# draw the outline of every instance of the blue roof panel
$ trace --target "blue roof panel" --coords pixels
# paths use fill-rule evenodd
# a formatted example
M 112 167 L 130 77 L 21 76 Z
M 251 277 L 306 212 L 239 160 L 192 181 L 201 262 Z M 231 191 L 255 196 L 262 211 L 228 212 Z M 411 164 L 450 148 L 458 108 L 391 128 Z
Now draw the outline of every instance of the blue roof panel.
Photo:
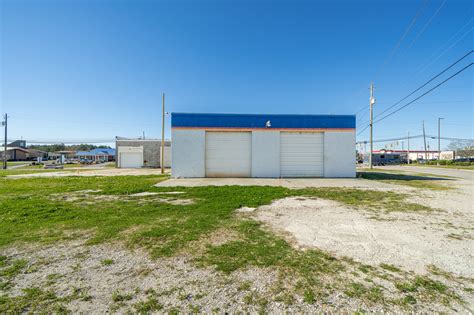
M 82 156 L 101 155 L 108 155 L 115 156 L 115 149 L 99 148 L 88 151 L 79 151 L 75 154 L 78 156 Z
M 356 125 L 355 115 L 289 115 L 267 114 L 226 114 L 204 113 L 172 113 L 171 118 L 171 127 L 193 128 L 266 128 L 266 121 L 270 121 L 271 129 L 327 129 L 353 129 Z

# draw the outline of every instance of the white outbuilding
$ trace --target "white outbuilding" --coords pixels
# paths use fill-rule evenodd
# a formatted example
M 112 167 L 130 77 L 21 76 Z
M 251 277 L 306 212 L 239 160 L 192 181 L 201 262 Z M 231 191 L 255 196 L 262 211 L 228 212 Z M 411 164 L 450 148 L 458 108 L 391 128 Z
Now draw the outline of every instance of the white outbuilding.
M 254 114 L 218 114 L 172 113 L 172 162 L 172 177 L 271 177 L 275 178 L 284 177 L 288 178 L 299 177 L 356 177 L 355 129 L 355 115 L 276 115 Z

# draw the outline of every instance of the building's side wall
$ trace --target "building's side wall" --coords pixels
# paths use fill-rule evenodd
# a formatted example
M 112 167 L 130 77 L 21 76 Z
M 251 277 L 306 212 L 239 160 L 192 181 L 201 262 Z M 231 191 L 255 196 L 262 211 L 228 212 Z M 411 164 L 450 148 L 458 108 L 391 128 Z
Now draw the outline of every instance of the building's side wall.
M 280 131 L 252 131 L 252 177 L 280 177 Z
M 356 177 L 356 169 L 355 136 L 355 131 L 339 132 L 333 132 L 329 131 L 324 133 L 324 177 Z
M 186 130 L 174 129 L 172 132 L 172 151 L 171 155 L 172 163 L 172 177 L 205 177 L 205 138 L 206 134 L 205 130 Z M 355 131 L 333 132 L 329 131 L 324 133 L 324 177 L 356 177 L 355 135 Z M 252 131 L 252 177 L 280 177 L 280 131 Z
M 172 133 L 171 160 L 171 171 L 172 177 L 205 177 L 205 130 L 174 130 L 173 128 Z

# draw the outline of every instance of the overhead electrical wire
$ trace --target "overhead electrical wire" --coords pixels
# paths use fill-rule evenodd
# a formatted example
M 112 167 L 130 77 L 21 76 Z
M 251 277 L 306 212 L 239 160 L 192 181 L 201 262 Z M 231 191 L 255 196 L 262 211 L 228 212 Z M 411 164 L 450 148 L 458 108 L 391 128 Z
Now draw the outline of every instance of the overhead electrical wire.
M 461 39 L 465 37 L 468 33 L 472 31 L 472 28 L 468 29 L 455 43 L 450 46 L 440 55 L 434 59 L 431 58 L 436 55 L 437 55 L 439 51 L 440 51 L 454 39 L 473 21 L 473 18 L 471 18 L 462 26 L 446 41 L 433 52 L 426 60 L 430 60 L 427 64 L 423 64 L 418 67 L 415 71 L 415 74 L 418 74 L 424 71 L 425 68 L 430 65 L 438 59 L 453 47 Z
M 455 46 L 474 29 L 471 28 L 465 33 L 455 42 L 450 46 L 442 53 L 421 69 L 418 73 L 422 73 L 423 72 L 431 65 L 435 62 L 445 54 L 451 49 Z
M 430 25 L 431 23 L 436 17 L 444 6 L 446 4 L 447 0 L 444 0 L 438 8 L 433 14 L 427 22 L 423 27 L 418 33 L 409 45 L 408 48 L 411 48 L 417 40 L 426 30 Z
M 373 76 L 375 77 L 383 71 L 385 67 L 391 60 L 394 56 L 400 47 L 402 43 L 410 32 L 413 27 L 416 23 L 419 17 L 423 12 L 427 6 L 428 2 L 429 1 L 425 0 L 419 7 L 417 11 L 400 38 L 395 46 L 390 52 L 382 64 L 379 68 L 378 72 L 377 74 Z
M 474 50 L 471 50 L 463 56 L 447 67 L 435 76 L 416 89 L 400 100 L 376 116 L 375 118 L 379 117 L 405 100 L 412 95 L 417 92 L 424 87 L 443 74 L 461 61 L 468 57 L 468 56 L 474 52 Z M 378 122 L 392 115 L 428 94 L 448 81 L 459 74 L 464 71 L 472 65 L 471 63 L 454 74 L 431 89 L 419 96 L 413 100 L 385 116 L 381 118 L 374 121 L 374 123 Z M 357 133 L 358 136 L 363 132 L 370 127 L 370 123 Z M 366 124 L 367 122 L 363 123 Z
M 419 17 L 423 12 L 430 0 L 424 0 L 417 10 L 414 16 L 399 39 L 394 47 L 389 53 L 379 68 L 380 70 L 373 76 L 375 77 L 380 74 L 387 64 L 388 64 L 400 47 L 405 38 L 406 38 L 415 24 Z M 414 43 L 422 34 L 430 24 L 445 4 L 447 0 L 445 0 L 442 4 L 432 16 L 422 29 L 416 36 L 414 40 L 410 43 L 410 48 Z M 356 110 L 354 116 L 358 114 L 367 108 L 364 106 Z M 363 89 L 362 89 L 357 93 L 359 94 Z
M 373 140 L 374 143 L 397 141 L 409 139 L 414 139 L 423 138 L 423 134 L 419 134 L 421 135 L 408 136 L 404 136 L 395 138 L 381 139 Z M 445 140 L 464 141 L 474 141 L 474 139 L 461 138 L 449 137 L 440 137 L 441 140 Z M 425 135 L 426 138 L 433 139 L 438 139 L 438 136 L 432 135 Z M 369 140 L 363 140 L 365 141 L 359 141 L 355 143 L 357 144 L 364 144 L 369 143 Z
M 467 69 L 474 64 L 474 63 L 471 63 L 466 66 L 440 83 L 435 86 L 429 90 L 403 106 L 388 114 L 381 118 L 374 121 L 374 123 L 376 123 L 381 121 L 396 113 L 404 108 L 405 108 L 419 99 L 423 97 L 439 87 L 447 82 Z
M 466 58 L 471 54 L 474 52 L 474 50 L 471 50 L 463 56 L 450 65 L 444 69 L 439 73 L 413 91 L 406 96 L 401 99 L 397 102 L 389 107 L 379 114 L 376 116 L 380 116 L 394 107 L 399 104 L 412 95 L 417 92 L 424 87 L 453 67 L 460 62 Z

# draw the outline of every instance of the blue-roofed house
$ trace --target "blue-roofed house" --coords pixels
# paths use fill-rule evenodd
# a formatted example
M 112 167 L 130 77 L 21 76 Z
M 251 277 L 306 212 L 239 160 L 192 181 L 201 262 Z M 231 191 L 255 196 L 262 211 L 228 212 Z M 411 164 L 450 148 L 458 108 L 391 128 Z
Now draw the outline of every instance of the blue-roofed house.
M 355 115 L 286 115 L 264 114 L 227 114 L 171 113 L 172 143 L 171 164 L 173 177 L 308 177 L 356 177 Z

